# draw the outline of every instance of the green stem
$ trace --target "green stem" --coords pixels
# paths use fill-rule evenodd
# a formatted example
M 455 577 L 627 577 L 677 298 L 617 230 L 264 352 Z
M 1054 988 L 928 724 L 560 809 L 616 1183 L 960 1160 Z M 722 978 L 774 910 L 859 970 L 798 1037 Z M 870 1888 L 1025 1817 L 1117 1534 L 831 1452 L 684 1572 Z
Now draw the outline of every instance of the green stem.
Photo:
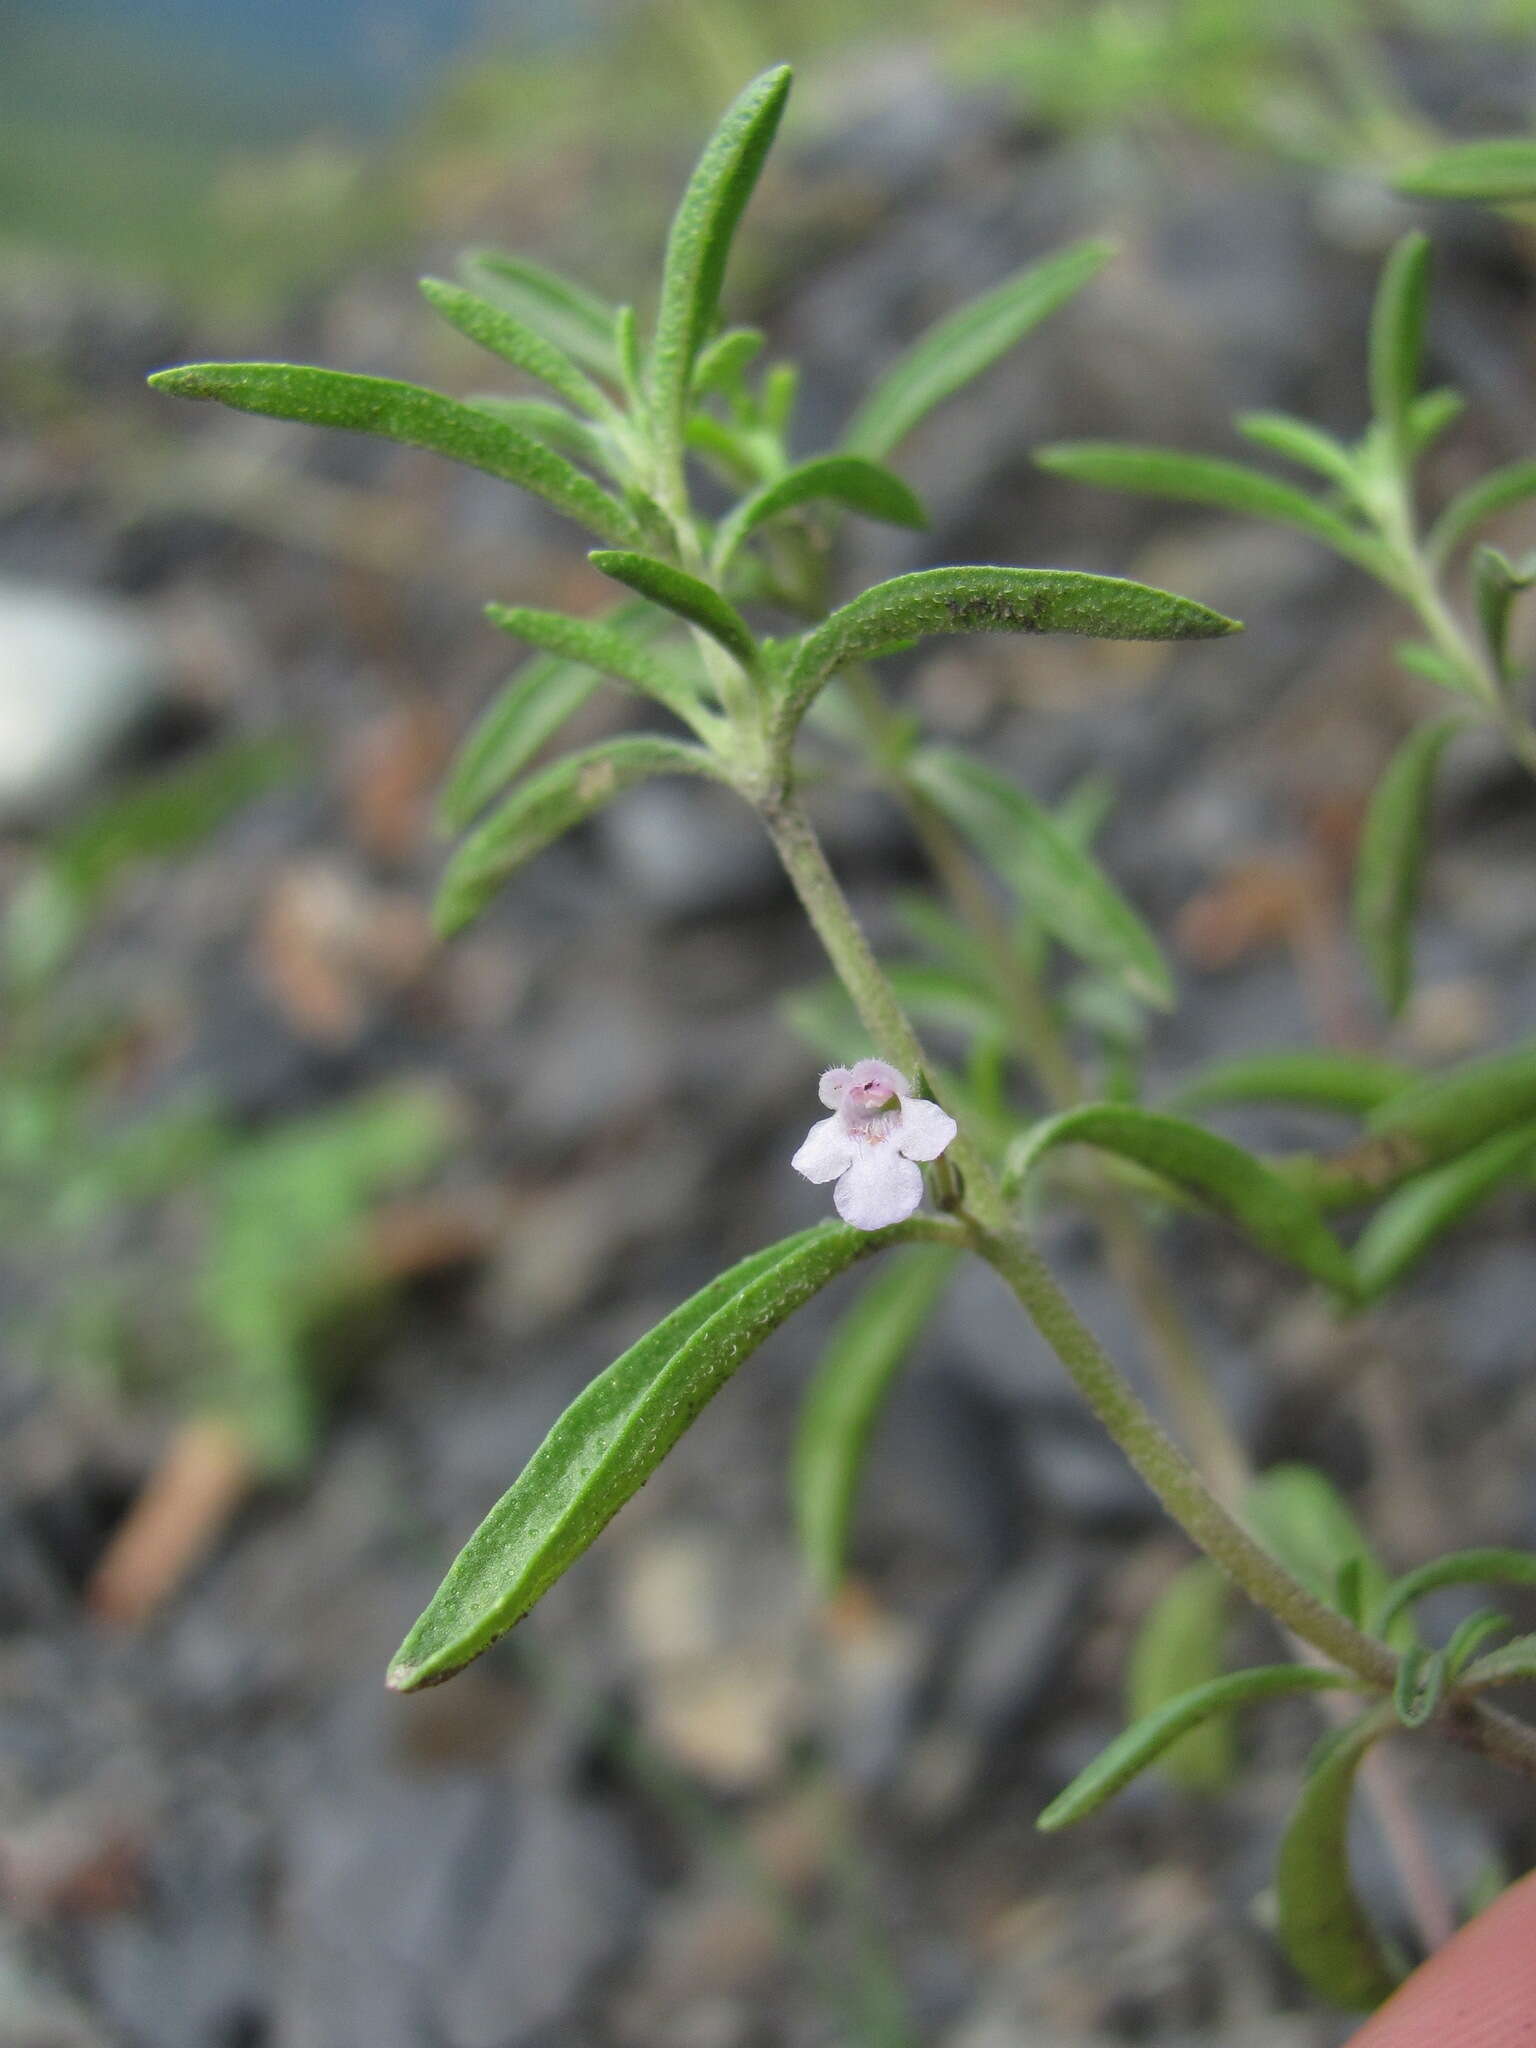
M 1503 732 L 1512 752 L 1526 770 L 1536 776 L 1536 731 L 1510 700 L 1510 695 L 1490 663 L 1447 604 L 1435 570 L 1418 538 L 1408 479 L 1400 476 L 1376 512 L 1378 527 L 1402 578 L 1398 591 L 1412 607 L 1431 642 Z
M 869 736 L 875 758 L 887 765 L 886 779 L 956 910 L 982 943 L 999 997 L 1008 1009 L 1020 1050 L 1033 1067 L 1051 1108 L 1062 1111 L 1086 1099 L 1083 1076 L 1051 1004 L 953 826 L 933 802 L 903 775 L 890 747 L 892 716 L 877 688 L 862 670 L 848 676 L 849 695 Z M 1251 1476 L 1246 1456 L 1211 1389 L 1189 1326 L 1157 1263 L 1142 1222 L 1130 1200 L 1102 1174 L 1095 1174 L 1086 1191 L 1086 1203 L 1102 1239 L 1113 1275 L 1135 1308 L 1162 1391 L 1177 1425 L 1221 1499 L 1237 1501 Z
M 796 798 L 787 793 L 758 805 L 781 862 L 832 965 L 882 1055 L 911 1075 L 930 1066 L 918 1037 L 883 973 L 829 863 L 812 824 Z M 946 1153 L 963 1177 L 966 1208 L 994 1229 L 1006 1227 L 1007 1209 L 989 1163 L 962 1129 Z
M 1224 1500 L 1237 1500 L 1250 1476 L 1246 1457 L 1211 1390 L 1186 1321 L 1157 1264 L 1143 1226 L 1128 1198 L 1100 1174 L 1087 1189 L 1087 1205 L 1104 1243 L 1113 1275 L 1135 1307 L 1166 1400 L 1199 1465 Z M 1033 1060 L 1044 1091 L 1054 1110 L 1066 1109 L 1085 1099 L 1083 1078 L 1044 991 L 1019 952 L 947 821 L 923 796 L 903 785 L 913 824 L 962 915 L 985 941 L 1001 994 L 1011 1011 L 1020 1045 Z
M 1390 1687 L 1397 1661 L 1387 1646 L 1369 1637 L 1310 1593 L 1221 1506 L 1197 1471 L 1154 1420 L 1070 1304 L 1037 1252 L 1017 1237 L 977 1233 L 977 1248 L 1007 1282 L 1095 1415 L 1181 1528 L 1233 1581 L 1300 1638 L 1374 1687 Z
M 1375 1686 L 1390 1687 L 1395 1669 L 1394 1655 L 1311 1595 L 1224 1509 L 1194 1467 L 1163 1432 L 1073 1310 L 1037 1253 L 1010 1229 L 1005 1203 L 989 1166 L 962 1132 L 949 1148 L 964 1176 L 966 1217 L 973 1226 L 975 1246 L 1007 1281 L 1101 1422 L 1190 1538 L 1254 1598 L 1303 1639 Z M 926 1065 L 920 1042 L 882 972 L 801 806 L 788 794 L 764 812 L 770 835 L 829 959 L 882 1052 L 909 1071 Z

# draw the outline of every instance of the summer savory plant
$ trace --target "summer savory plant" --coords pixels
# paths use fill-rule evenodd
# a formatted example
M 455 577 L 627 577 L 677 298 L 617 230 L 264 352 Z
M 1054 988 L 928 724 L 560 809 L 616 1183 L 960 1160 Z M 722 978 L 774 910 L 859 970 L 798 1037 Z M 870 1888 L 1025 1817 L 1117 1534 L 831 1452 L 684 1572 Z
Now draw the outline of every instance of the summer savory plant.
M 1254 1477 L 1200 1370 L 1148 1226 L 1159 1203 L 1203 1210 L 1354 1312 L 1396 1278 L 1441 1231 L 1536 1158 L 1536 1046 L 1426 1077 L 1381 1059 L 1289 1050 L 1211 1071 L 1170 1108 L 1143 1102 L 1139 1054 L 1148 1016 L 1174 999 L 1160 947 L 1091 851 L 1107 793 L 1088 783 L 1051 809 L 968 753 L 933 745 L 883 698 L 867 665 L 931 635 L 1064 633 L 1119 640 L 1214 639 L 1237 628 L 1206 606 L 1132 581 L 1059 569 L 991 565 L 930 567 L 829 604 L 830 546 L 841 513 L 920 527 L 923 507 L 888 460 L 918 421 L 1083 286 L 1112 252 L 1088 242 L 1037 262 L 931 328 L 879 378 L 835 448 L 805 458 L 790 452 L 796 373 L 719 312 L 728 249 L 777 128 L 791 79 L 782 68 L 754 80 L 728 111 L 694 171 L 669 234 L 653 323 L 519 257 L 473 255 L 461 283 L 423 283 L 434 311 L 549 395 L 456 399 L 406 383 L 280 363 L 205 364 L 160 372 L 161 390 L 426 447 L 530 490 L 601 543 L 588 559 L 624 593 L 601 619 L 493 603 L 491 622 L 537 650 L 469 737 L 441 802 L 445 824 L 461 834 L 436 911 L 445 936 L 472 922 L 523 864 L 633 784 L 660 774 L 705 778 L 735 790 L 766 831 L 829 961 L 833 983 L 801 1001 L 797 1021 L 825 1046 L 819 1118 L 786 1166 L 827 1187 L 838 1215 L 750 1254 L 673 1311 L 580 1394 L 470 1540 L 390 1666 L 389 1684 L 405 1693 L 451 1678 L 519 1620 L 588 1547 L 737 1368 L 830 1280 L 867 1260 L 877 1271 L 834 1335 L 810 1390 L 791 1475 L 797 1520 L 817 1579 L 836 1581 L 859 1464 L 884 1392 L 961 1257 L 982 1258 L 1011 1290 L 1103 1425 L 1203 1556 L 1147 1618 L 1130 1673 L 1132 1724 L 1041 1816 L 1048 1830 L 1082 1819 L 1155 1761 L 1189 1784 L 1222 1782 L 1235 1709 L 1298 1690 L 1336 1697 L 1338 1725 L 1315 1757 L 1279 1851 L 1277 1925 L 1287 1952 L 1319 1991 L 1348 2005 L 1377 2003 L 1399 1968 L 1354 1901 L 1344 1844 L 1361 1762 L 1391 1728 L 1422 1728 L 1536 1778 L 1536 1732 L 1489 1703 L 1492 1688 L 1536 1673 L 1536 1639 L 1483 1612 L 1438 1646 L 1420 1638 L 1414 1604 L 1429 1589 L 1473 1580 L 1536 1583 L 1536 1557 L 1509 1551 L 1463 1552 L 1391 1580 L 1322 1475 L 1293 1466 Z M 1410 465 L 1454 410 L 1445 394 L 1417 394 L 1424 251 L 1410 242 L 1390 264 L 1371 350 L 1376 422 L 1353 451 L 1296 422 L 1263 422 L 1254 437 L 1324 472 L 1324 494 L 1183 458 L 1057 451 L 1054 465 L 1109 482 L 1155 483 L 1301 524 L 1392 585 L 1423 623 L 1413 659 L 1532 756 L 1502 630 L 1526 569 L 1480 571 L 1480 639 L 1449 610 L 1431 561 L 1511 493 L 1500 483 L 1445 515 L 1439 552 L 1415 537 Z M 875 770 L 906 808 L 945 894 L 906 906 L 918 958 L 882 965 L 852 912 L 802 798 L 803 769 L 832 774 L 841 755 Z M 1174 1434 L 1157 1421 L 1065 1297 L 1032 1242 L 1027 1220 L 1051 1188 L 1085 1201 L 1149 1336 Z M 1405 991 L 1431 744 L 1393 768 L 1366 837 L 1365 934 L 1389 1002 Z M 1193 1119 L 1194 1110 L 1249 1096 L 1323 1104 L 1361 1126 L 1338 1156 L 1260 1160 Z M 672 721 L 531 764 L 604 679 L 618 682 Z M 1227 1588 L 1239 1588 L 1279 1623 L 1284 1653 L 1257 1669 L 1225 1670 L 1221 1642 Z M 694 499 L 700 473 L 730 493 L 723 516 L 705 518 Z M 959 1065 L 937 1063 L 918 1024 L 964 1044 Z M 1350 1249 L 1329 1212 L 1375 1210 Z

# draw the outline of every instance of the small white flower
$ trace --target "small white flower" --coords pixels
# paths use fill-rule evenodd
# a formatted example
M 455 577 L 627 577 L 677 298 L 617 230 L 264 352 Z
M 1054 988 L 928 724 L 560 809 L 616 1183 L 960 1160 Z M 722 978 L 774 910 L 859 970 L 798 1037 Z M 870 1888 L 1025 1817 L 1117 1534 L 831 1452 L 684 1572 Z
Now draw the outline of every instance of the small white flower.
M 834 1200 L 839 1216 L 858 1229 L 875 1230 L 903 1221 L 919 1207 L 923 1193 L 923 1178 L 917 1162 L 938 1159 L 957 1133 L 957 1123 L 935 1103 L 912 1095 L 909 1079 L 882 1061 L 866 1058 L 850 1068 L 836 1067 L 824 1072 L 819 1085 L 820 1100 L 835 1113 L 813 1126 L 790 1164 L 814 1184 L 835 1181 Z

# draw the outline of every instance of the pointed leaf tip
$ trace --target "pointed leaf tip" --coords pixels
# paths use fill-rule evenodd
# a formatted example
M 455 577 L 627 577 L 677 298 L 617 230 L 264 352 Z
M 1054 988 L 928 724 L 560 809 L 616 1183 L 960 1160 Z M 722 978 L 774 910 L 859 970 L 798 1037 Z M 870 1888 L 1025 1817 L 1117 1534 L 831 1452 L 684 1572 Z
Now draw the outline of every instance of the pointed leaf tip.
M 1373 409 L 1399 465 L 1405 468 L 1412 460 L 1412 413 L 1421 378 L 1431 250 L 1427 236 L 1414 229 L 1394 246 L 1383 267 L 1372 312 L 1369 340 L 1369 379 Z
M 1279 1940 L 1295 1969 L 1320 1996 L 1348 2009 L 1370 2010 L 1391 1995 L 1401 1977 L 1356 1897 L 1348 1864 L 1348 1813 L 1356 1776 L 1364 1755 L 1390 1724 L 1390 1709 L 1377 1709 L 1321 1744 L 1281 1845 L 1276 1876 Z
M 562 348 L 570 356 L 604 378 L 616 379 L 620 366 L 614 344 L 616 308 L 583 286 L 523 257 L 489 249 L 468 251 L 461 269 L 479 296 L 493 301 Z
M 1200 1726 L 1209 1716 L 1301 1690 L 1349 1689 L 1354 1682 L 1348 1674 L 1327 1668 L 1293 1665 L 1252 1667 L 1197 1686 L 1156 1707 L 1117 1736 L 1039 1815 L 1035 1825 L 1040 1832 L 1053 1833 L 1092 1814 L 1190 1731 Z
M 520 370 L 548 385 L 579 412 L 601 416 L 606 408 L 605 396 L 563 349 L 506 310 L 453 283 L 429 276 L 419 279 L 419 288 L 428 305 L 465 337 Z
M 814 1585 L 829 1598 L 840 1580 L 857 1481 L 867 1444 L 884 1401 L 904 1361 L 952 1277 L 956 1253 L 947 1247 L 917 1246 L 895 1255 L 833 1329 L 802 1404 L 790 1472 L 792 1501 L 798 1537 Z
M 729 651 L 748 674 L 755 673 L 760 659 L 758 646 L 749 626 L 736 609 L 708 583 L 661 559 L 631 550 L 601 549 L 589 552 L 588 560 L 602 573 L 622 583 L 640 595 L 704 630 Z
M 924 506 L 903 480 L 877 463 L 856 454 L 817 457 L 798 464 L 745 498 L 720 525 L 716 538 L 715 562 L 723 570 L 747 537 L 763 523 L 821 498 L 876 519 L 908 528 L 923 528 L 928 522 Z
M 1321 500 L 1289 483 L 1230 459 L 1133 444 L 1086 441 L 1049 444 L 1034 450 L 1034 462 L 1047 471 L 1088 485 L 1206 506 L 1288 526 L 1308 534 L 1374 573 L 1384 574 L 1385 552 L 1374 538 Z
M 663 773 L 711 776 L 718 770 L 703 748 L 647 735 L 626 735 L 568 754 L 514 786 L 510 794 L 464 842 L 449 863 L 441 881 L 433 913 L 435 929 L 442 938 L 452 937 L 480 914 L 515 870 L 635 783 Z
M 791 67 L 781 64 L 750 82 L 725 113 L 694 169 L 675 217 L 668 240 L 649 374 L 652 408 L 663 430 L 680 441 L 694 365 L 714 320 L 732 239 L 773 141 L 792 80 Z
M 1347 1302 L 1354 1298 L 1357 1283 L 1348 1256 L 1311 1201 L 1234 1142 L 1185 1120 L 1130 1104 L 1088 1103 L 1036 1123 L 1010 1151 L 1006 1180 L 1019 1187 L 1049 1150 L 1064 1143 L 1085 1143 L 1125 1158 L 1192 1194 L 1238 1227 L 1260 1248 L 1310 1274 Z
M 256 415 L 368 434 L 405 445 L 427 449 L 527 489 L 608 541 L 624 546 L 640 537 L 629 511 L 558 452 L 476 409 L 428 388 L 380 377 L 285 363 L 194 363 L 154 374 L 154 388 L 191 399 L 210 400 Z
M 1390 1016 L 1397 1016 L 1412 992 L 1414 927 L 1425 863 L 1434 778 L 1444 749 L 1465 723 L 1453 718 L 1416 728 L 1393 756 L 1371 799 L 1361 837 L 1355 877 L 1354 918 L 1357 934 L 1382 1003 Z
M 469 1540 L 389 1668 L 391 1690 L 415 1690 L 454 1675 L 518 1621 L 595 1540 L 622 1505 L 639 1489 L 715 1393 L 778 1326 L 840 1273 L 883 1247 L 912 1241 L 932 1228 L 931 1219 L 869 1234 L 842 1224 L 820 1224 L 747 1257 L 691 1297 L 599 1375 L 558 1418 L 540 1448 Z
M 969 564 L 918 571 L 871 586 L 795 643 L 779 717 L 787 730 L 797 722 L 828 678 L 851 661 L 876 658 L 925 636 L 997 632 L 1062 633 L 1121 640 L 1211 639 L 1242 630 L 1241 624 L 1197 602 L 1136 582 L 1082 572 Z
M 1154 936 L 1098 863 L 1044 807 L 1017 785 L 959 750 L 924 748 L 908 764 L 908 777 L 1006 882 L 1041 925 L 1077 956 L 1116 975 L 1138 1000 L 1166 1009 L 1174 1003 L 1173 981 Z
M 1394 179 L 1398 190 L 1415 196 L 1451 200 L 1470 200 L 1498 206 L 1536 196 L 1536 140 L 1523 136 L 1493 138 L 1455 145 L 1435 154 Z
M 1116 251 L 1113 242 L 1090 240 L 1065 248 L 1025 268 L 935 323 L 883 374 L 861 404 L 845 435 L 846 448 L 877 458 L 888 454 L 935 406 L 981 373 L 1082 288 Z

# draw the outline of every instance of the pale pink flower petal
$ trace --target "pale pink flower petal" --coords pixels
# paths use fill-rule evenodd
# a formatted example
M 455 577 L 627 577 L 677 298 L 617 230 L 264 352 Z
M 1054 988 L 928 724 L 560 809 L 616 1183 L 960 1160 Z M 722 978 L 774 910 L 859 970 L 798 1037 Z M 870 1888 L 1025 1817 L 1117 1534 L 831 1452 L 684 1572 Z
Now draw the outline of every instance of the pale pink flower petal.
M 859 1061 L 850 1069 L 837 1105 L 845 1118 L 869 1117 L 881 1113 L 910 1094 L 911 1084 L 905 1076 L 885 1062 L 872 1058 Z
M 850 1167 L 858 1146 L 837 1115 L 815 1123 L 791 1162 L 793 1169 L 815 1184 L 835 1180 Z
M 909 1160 L 930 1161 L 938 1158 L 957 1134 L 958 1124 L 938 1105 L 921 1097 L 902 1101 L 899 1129 L 895 1135 L 896 1146 Z
M 877 1230 L 905 1220 L 921 1205 L 924 1183 L 918 1163 L 938 1158 L 957 1133 L 955 1121 L 935 1103 L 911 1096 L 909 1079 L 885 1062 L 866 1058 L 850 1068 L 830 1068 L 821 1076 L 818 1093 L 834 1114 L 814 1125 L 791 1162 L 794 1169 L 815 1183 L 835 1180 L 834 1203 L 843 1220 L 863 1230 Z
M 818 1086 L 819 1100 L 829 1109 L 837 1109 L 844 1093 L 853 1076 L 849 1068 L 838 1066 L 827 1069 L 822 1075 Z
M 879 1083 L 885 1086 L 888 1093 L 905 1096 L 911 1093 L 911 1084 L 907 1077 L 888 1063 L 875 1058 L 867 1058 L 856 1062 L 850 1072 L 851 1081 L 856 1085 Z
M 834 1204 L 843 1220 L 862 1230 L 877 1230 L 900 1222 L 914 1213 L 923 1198 L 923 1178 L 919 1167 L 903 1157 L 894 1144 L 887 1142 L 859 1143 L 853 1164 L 841 1176 L 834 1191 Z

